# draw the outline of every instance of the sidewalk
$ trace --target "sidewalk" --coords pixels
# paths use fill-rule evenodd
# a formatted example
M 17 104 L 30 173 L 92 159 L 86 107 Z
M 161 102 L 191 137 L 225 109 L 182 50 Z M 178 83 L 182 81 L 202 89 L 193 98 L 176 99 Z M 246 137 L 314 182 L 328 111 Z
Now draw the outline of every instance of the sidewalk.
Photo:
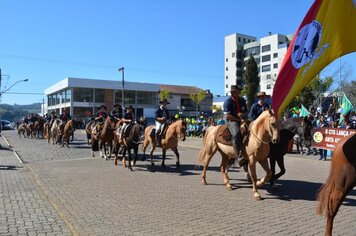
M 37 185 L 33 176 L 29 170 L 22 164 L 20 162 L 4 140 L 4 138 L 0 136 L 0 142 L 1 146 L 0 151 L 0 229 L 0 235 L 45 235 L 49 234 L 54 235 L 71 235 L 71 233 L 54 208 L 49 202 Z

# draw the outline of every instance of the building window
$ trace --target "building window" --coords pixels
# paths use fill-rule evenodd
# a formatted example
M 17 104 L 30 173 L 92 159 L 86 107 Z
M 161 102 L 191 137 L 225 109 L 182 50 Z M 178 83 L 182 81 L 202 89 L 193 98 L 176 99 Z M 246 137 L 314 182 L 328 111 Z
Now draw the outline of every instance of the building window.
M 262 66 L 262 72 L 267 72 L 271 70 L 271 66 L 269 65 L 264 65 L 266 66 Z
M 278 57 L 278 53 L 274 53 L 273 56 L 273 58 L 277 58 Z
M 250 41 L 252 40 L 248 39 L 248 43 L 252 42 Z
M 226 71 L 228 71 L 228 67 L 226 67 Z
M 226 75 L 226 80 L 228 80 L 228 75 Z
M 228 62 L 228 58 L 226 58 L 226 62 Z
M 267 74 L 266 79 L 268 79 L 266 80 L 271 79 L 271 74 Z
M 137 100 L 137 104 L 154 105 L 155 107 L 156 103 L 156 93 L 154 92 L 138 91 L 136 92 Z
M 233 52 L 232 55 L 233 59 L 235 56 L 235 52 Z
M 226 84 L 226 88 L 228 88 L 228 84 Z
M 87 88 L 73 88 L 73 98 L 74 102 L 93 102 L 93 89 Z
M 247 49 L 244 51 L 244 55 L 245 57 L 249 57 L 251 55 L 258 55 L 260 52 L 260 47 L 258 46 L 259 47 L 254 47 Z
M 274 69 L 278 68 L 278 63 L 274 63 L 273 66 Z
M 71 101 L 72 92 L 71 89 L 67 89 L 65 92 L 65 101 L 66 103 Z
M 243 43 L 246 43 L 246 39 L 244 37 L 243 39 Z
M 104 89 L 95 89 L 95 102 L 98 103 L 104 103 L 105 91 Z
M 262 57 L 262 62 L 265 62 L 270 61 L 271 57 L 270 55 L 265 55 L 263 56 Z
M 271 45 L 269 44 L 270 45 L 266 45 L 262 46 L 262 52 L 266 52 L 271 50 Z
M 239 36 L 238 38 L 238 42 L 241 42 L 241 38 Z
M 271 89 L 272 85 L 271 87 L 271 84 L 267 84 L 266 88 L 269 89 Z

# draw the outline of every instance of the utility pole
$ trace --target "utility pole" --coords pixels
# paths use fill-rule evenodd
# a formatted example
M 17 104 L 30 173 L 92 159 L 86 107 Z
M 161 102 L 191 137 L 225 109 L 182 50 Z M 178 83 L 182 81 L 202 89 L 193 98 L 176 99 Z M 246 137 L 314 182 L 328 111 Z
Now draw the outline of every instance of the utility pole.
M 122 108 L 124 111 L 124 69 L 126 68 L 123 67 L 121 67 L 117 70 L 122 72 Z

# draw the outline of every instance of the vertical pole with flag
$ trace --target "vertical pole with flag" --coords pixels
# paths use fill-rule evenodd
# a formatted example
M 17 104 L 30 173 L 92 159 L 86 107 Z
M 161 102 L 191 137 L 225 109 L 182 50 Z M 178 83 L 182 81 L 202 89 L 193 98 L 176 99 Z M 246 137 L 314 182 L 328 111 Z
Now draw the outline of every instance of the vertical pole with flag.
M 301 104 L 301 108 L 300 115 L 298 116 L 303 117 L 305 117 L 309 115 L 311 113 L 303 106 L 305 105 Z
M 324 67 L 337 58 L 348 53 L 356 51 L 356 31 L 354 28 L 356 24 L 356 1 L 348 0 L 316 0 L 301 23 L 294 36 L 284 59 L 275 84 L 272 97 L 272 106 L 277 116 L 281 115 L 290 102 Z
M 353 109 L 353 105 L 352 104 L 348 99 L 344 93 L 344 95 L 342 99 L 341 106 L 340 104 L 341 108 L 341 114 L 339 124 L 341 124 L 343 120 L 343 115 L 345 115 Z

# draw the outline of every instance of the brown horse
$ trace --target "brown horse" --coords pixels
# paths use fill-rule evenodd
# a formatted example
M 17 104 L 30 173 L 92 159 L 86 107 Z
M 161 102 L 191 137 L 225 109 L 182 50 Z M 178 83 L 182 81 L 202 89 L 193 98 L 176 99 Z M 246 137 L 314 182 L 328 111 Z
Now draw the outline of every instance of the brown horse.
M 144 128 L 143 124 L 139 122 L 138 122 L 129 127 L 128 134 L 122 140 L 123 144 L 122 144 L 124 149 L 123 151 L 123 155 L 122 159 L 123 167 L 126 167 L 126 153 L 127 151 L 128 159 L 128 167 L 131 171 L 132 169 L 132 165 L 136 165 L 136 161 L 138 156 L 138 147 L 142 142 L 143 138 Z M 134 157 L 133 162 L 131 165 L 131 149 L 135 150 L 134 151 Z M 115 157 L 115 161 L 117 164 L 117 154 Z
M 177 148 L 179 139 L 183 141 L 185 141 L 186 136 L 186 124 L 183 120 L 178 120 L 169 125 L 166 132 L 165 137 L 162 137 L 162 142 L 161 140 L 162 146 L 162 166 L 165 166 L 165 162 L 166 152 L 169 148 L 173 151 L 176 156 L 176 166 L 178 169 L 180 165 L 179 154 L 178 150 Z M 153 153 L 156 147 L 156 143 L 154 137 L 154 133 L 155 125 L 150 125 L 152 126 L 148 126 L 145 130 L 145 137 L 143 145 L 143 161 L 145 158 L 145 152 L 147 147 L 151 142 L 150 158 L 152 167 L 154 165 L 153 158 Z
M 70 120 L 65 124 L 61 142 L 63 147 L 65 143 L 68 148 L 69 148 L 69 140 L 70 138 L 73 134 L 75 129 L 74 126 L 74 121 L 72 120 Z
M 91 139 L 92 155 L 94 158 L 94 151 L 97 151 L 99 145 L 100 152 L 101 157 L 106 159 L 111 158 L 112 149 L 113 145 L 114 133 L 115 129 L 112 123 L 110 116 L 108 116 L 105 121 L 102 129 L 99 133 L 95 135 L 91 134 Z M 107 153 L 107 145 L 108 145 L 110 149 L 109 153 Z M 104 148 L 104 153 L 103 151 Z
M 253 189 L 253 194 L 256 199 L 262 199 L 256 188 L 263 185 L 267 181 L 268 181 L 272 174 L 267 159 L 270 149 L 269 142 L 276 143 L 279 141 L 279 123 L 271 110 L 263 112 L 255 121 L 250 124 L 248 140 L 245 143 L 241 150 L 244 157 L 248 160 L 252 179 Z M 217 134 L 220 126 L 211 126 L 206 131 L 204 138 L 204 145 L 199 154 L 198 159 L 198 165 L 204 160 L 204 167 L 202 175 L 202 183 L 207 185 L 206 178 L 206 174 L 207 168 L 212 158 L 218 150 L 222 157 L 221 168 L 221 172 L 223 176 L 224 182 L 228 189 L 233 188 L 229 182 L 229 178 L 227 172 L 227 168 L 229 159 L 235 159 L 237 155 L 234 150 L 232 143 L 229 145 L 220 143 L 216 141 Z M 266 176 L 257 182 L 256 165 L 258 161 L 266 172 Z
M 339 141 L 333 152 L 331 164 L 331 168 L 329 176 L 325 184 L 321 188 L 317 198 L 319 202 L 317 209 L 317 214 L 322 214 L 325 209 L 327 219 L 326 230 L 325 235 L 332 235 L 333 220 L 346 196 L 353 188 L 356 184 L 356 133 L 353 134 Z

